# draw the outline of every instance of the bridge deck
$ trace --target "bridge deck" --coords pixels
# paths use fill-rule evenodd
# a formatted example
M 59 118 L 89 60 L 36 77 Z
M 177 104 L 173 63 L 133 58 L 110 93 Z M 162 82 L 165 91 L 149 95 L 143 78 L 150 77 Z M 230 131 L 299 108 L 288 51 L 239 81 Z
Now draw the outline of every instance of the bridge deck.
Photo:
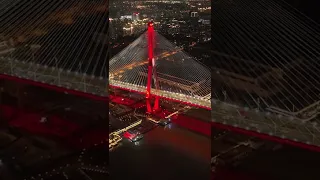
M 213 122 L 215 122 L 242 129 L 272 136 L 290 140 L 301 143 L 306 144 L 318 146 L 320 147 L 320 127 L 315 123 L 301 121 L 293 117 L 287 117 L 265 112 L 254 110 L 248 110 L 239 107 L 233 106 L 223 102 L 213 102 L 212 105 L 212 118 Z
M 173 100 L 186 103 L 192 105 L 192 106 L 196 106 L 207 109 L 211 109 L 211 104 L 210 100 L 199 97 L 195 97 L 182 94 L 174 93 L 173 93 L 169 91 L 153 89 L 151 89 L 152 94 L 156 96 L 158 96 L 162 98 Z M 126 90 L 135 92 L 142 93 L 144 94 L 146 91 L 146 87 L 123 82 L 114 80 L 110 80 L 110 85 L 111 87 L 115 87 Z M 188 101 L 186 102 L 186 98 Z
M 63 70 L 55 68 L 42 66 L 37 64 L 26 63 L 8 58 L 0 57 L 0 73 L 9 76 L 16 77 L 22 79 L 29 80 L 34 82 L 46 84 L 63 88 L 67 90 L 72 90 L 93 95 L 98 96 L 105 98 L 108 96 L 108 81 L 104 78 L 99 77 L 89 76 L 82 74 L 71 72 L 67 72 Z

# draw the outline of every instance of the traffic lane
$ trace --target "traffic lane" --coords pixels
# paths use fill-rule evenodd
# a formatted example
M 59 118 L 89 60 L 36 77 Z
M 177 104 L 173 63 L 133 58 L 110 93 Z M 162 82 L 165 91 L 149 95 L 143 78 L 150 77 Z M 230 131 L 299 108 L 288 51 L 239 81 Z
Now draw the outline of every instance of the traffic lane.
M 134 177 L 134 179 L 147 180 L 152 179 L 156 180 L 185 179 L 210 179 L 210 139 L 183 129 L 175 128 L 178 130 L 173 130 L 174 127 L 165 130 L 164 128 L 159 127 L 146 134 L 144 138 L 136 144 L 124 140 L 120 146 L 110 153 L 110 176 L 114 179 L 124 179 L 130 177 Z

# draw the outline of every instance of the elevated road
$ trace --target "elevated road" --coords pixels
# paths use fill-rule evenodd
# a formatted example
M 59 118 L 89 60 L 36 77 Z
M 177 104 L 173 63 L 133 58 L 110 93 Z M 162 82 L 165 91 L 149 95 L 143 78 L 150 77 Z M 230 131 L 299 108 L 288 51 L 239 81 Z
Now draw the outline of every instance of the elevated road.
M 181 102 L 185 102 L 185 103 L 193 106 L 197 106 L 201 108 L 210 109 L 211 109 L 211 103 L 209 99 L 201 97 L 197 97 L 189 96 L 184 94 L 176 93 L 168 91 L 155 89 L 151 88 L 153 89 L 151 90 L 154 96 L 158 96 L 162 98 L 176 101 Z M 113 87 L 135 92 L 140 93 L 145 93 L 146 89 L 146 87 L 144 86 L 136 85 L 119 81 L 113 80 L 110 79 L 110 86 Z
M 44 87 L 61 91 L 68 93 L 89 96 L 96 99 L 106 99 L 108 95 L 108 80 L 102 77 L 89 76 L 85 74 L 70 72 L 57 68 L 44 66 L 39 64 L 27 63 L 9 58 L 5 57 L 0 57 L 0 78 L 2 78 L 20 81 L 25 81 L 26 83 L 39 85 Z
M 293 145 L 302 146 L 309 149 L 320 150 L 320 148 L 313 146 L 320 146 L 320 127 L 316 123 L 301 121 L 293 116 L 289 117 L 284 116 L 275 114 L 268 112 L 262 112 L 256 109 L 248 109 L 239 107 L 219 101 L 214 101 L 212 104 L 212 120 L 215 126 L 227 128 L 246 133 L 252 135 L 258 136 L 272 140 L 288 143 Z

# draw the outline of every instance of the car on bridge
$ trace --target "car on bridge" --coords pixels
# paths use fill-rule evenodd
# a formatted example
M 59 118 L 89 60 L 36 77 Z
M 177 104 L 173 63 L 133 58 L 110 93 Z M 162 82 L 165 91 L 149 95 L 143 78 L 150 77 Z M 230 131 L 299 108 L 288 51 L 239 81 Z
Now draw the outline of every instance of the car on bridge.
M 132 142 L 136 142 L 142 139 L 143 137 L 143 133 L 142 135 L 139 131 L 135 130 L 130 130 L 126 131 L 123 135 L 124 137 L 128 139 Z
M 171 123 L 171 118 L 166 118 L 164 119 L 160 119 L 160 121 L 158 121 L 158 124 L 162 126 L 165 126 Z

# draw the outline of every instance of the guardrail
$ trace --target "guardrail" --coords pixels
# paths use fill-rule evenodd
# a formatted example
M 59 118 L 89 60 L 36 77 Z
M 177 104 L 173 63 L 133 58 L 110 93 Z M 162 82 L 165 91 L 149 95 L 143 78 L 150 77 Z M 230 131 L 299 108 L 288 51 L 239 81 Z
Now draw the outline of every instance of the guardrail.
M 109 150 L 111 149 L 121 141 L 122 139 L 120 135 L 122 133 L 128 130 L 141 124 L 142 122 L 142 120 L 140 120 L 124 128 L 113 132 L 109 134 Z
M 268 135 L 284 139 L 288 139 L 293 141 L 311 145 L 320 146 L 320 127 L 318 122 L 304 121 L 292 116 L 284 116 L 280 114 L 277 114 L 266 111 L 260 111 L 257 109 L 251 109 L 234 106 L 228 104 L 223 102 L 217 102 L 212 103 L 212 109 L 215 109 L 212 112 L 212 121 L 230 126 Z M 242 116 L 238 113 L 241 111 L 245 112 L 245 116 Z
M 142 120 L 140 120 L 124 128 L 111 133 L 112 134 L 117 134 L 118 135 L 132 128 L 141 124 L 142 122 Z
M 183 102 L 184 102 L 187 100 L 189 101 L 185 103 L 187 103 L 192 104 L 203 107 L 211 109 L 211 102 L 210 98 L 207 98 L 210 96 L 202 97 L 196 97 L 190 96 L 183 94 L 179 93 L 175 93 L 168 91 L 153 89 L 152 88 L 153 95 L 160 97 L 167 98 L 178 101 Z M 114 80 L 110 79 L 109 81 L 109 85 L 111 86 L 118 87 L 124 89 L 130 90 L 138 92 L 145 93 L 146 89 L 146 87 L 124 82 Z
M 23 79 L 30 80 L 37 82 L 65 88 L 92 94 L 101 96 L 106 97 L 108 96 L 108 79 L 101 77 L 96 77 L 81 73 L 68 71 L 55 67 L 50 67 L 39 64 L 37 64 L 30 62 L 25 62 L 7 57 L 0 57 L 0 74 L 2 74 Z

